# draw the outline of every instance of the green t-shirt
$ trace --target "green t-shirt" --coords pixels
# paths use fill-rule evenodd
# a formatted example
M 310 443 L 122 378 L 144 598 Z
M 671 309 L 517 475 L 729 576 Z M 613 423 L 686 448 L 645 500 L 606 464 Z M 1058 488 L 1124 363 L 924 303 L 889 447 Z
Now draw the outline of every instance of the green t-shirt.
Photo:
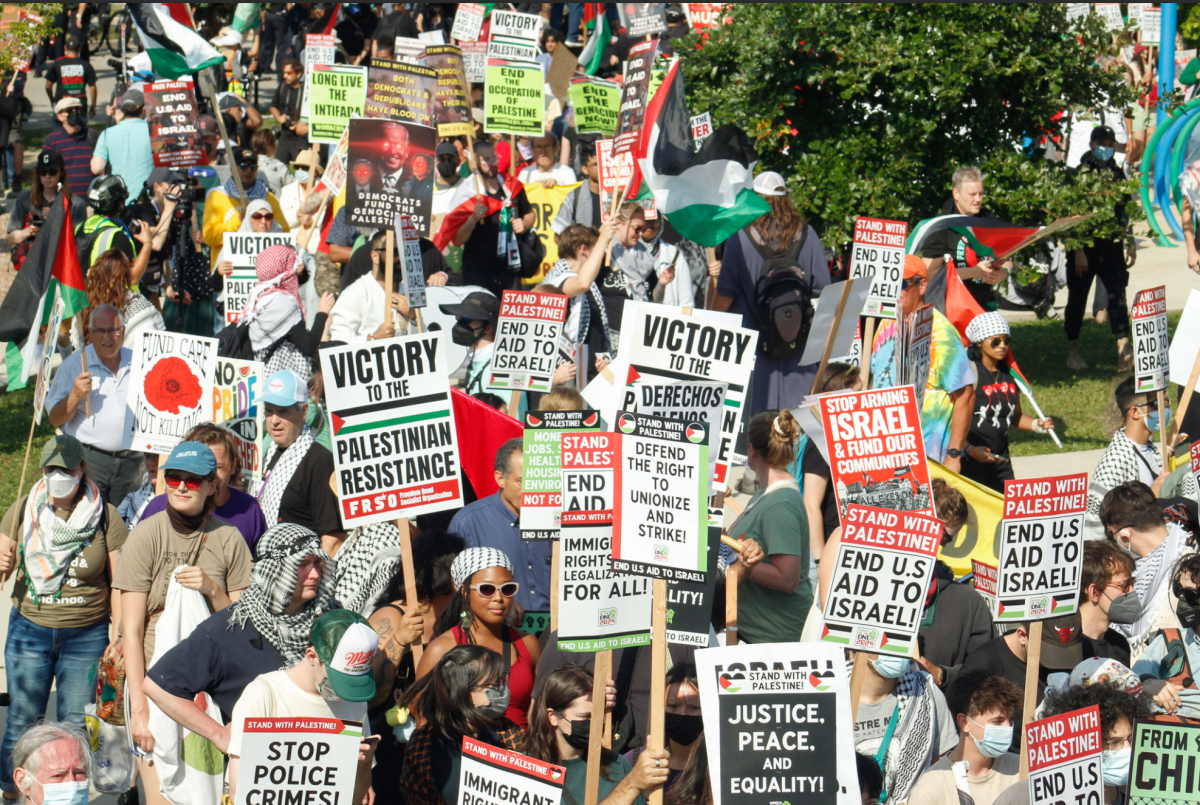
M 795 555 L 801 557 L 800 582 L 792 593 L 784 593 L 764 587 L 749 579 L 738 588 L 738 618 L 739 640 L 752 643 L 795 642 L 799 640 L 813 599 L 809 572 L 810 556 L 808 523 L 801 492 L 793 485 L 779 485 L 767 494 L 760 492 L 748 503 L 744 514 L 728 532 L 733 539 L 740 539 L 744 535 L 757 541 L 766 555 L 762 562 L 769 564 L 771 555 Z
M 564 786 L 578 805 L 582 805 L 585 801 L 586 777 L 587 764 L 586 759 L 577 758 L 563 762 L 566 772 Z M 598 802 L 602 802 L 632 769 L 631 762 L 621 755 L 617 755 L 609 768 L 607 777 L 604 773 L 600 773 L 598 788 Z M 639 794 L 633 805 L 645 805 L 644 795 Z

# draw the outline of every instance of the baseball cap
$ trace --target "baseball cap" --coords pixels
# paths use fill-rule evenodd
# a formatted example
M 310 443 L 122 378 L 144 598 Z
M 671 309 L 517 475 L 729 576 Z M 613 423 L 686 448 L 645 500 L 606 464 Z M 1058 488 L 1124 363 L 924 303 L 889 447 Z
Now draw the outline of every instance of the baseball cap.
M 1142 680 L 1129 668 L 1115 659 L 1096 657 L 1092 657 L 1084 660 L 1071 671 L 1069 679 L 1069 687 L 1087 686 L 1093 684 L 1108 683 L 1129 694 L 1135 696 L 1142 692 Z
M 324 665 L 333 691 L 344 700 L 354 702 L 367 702 L 375 696 L 376 688 L 371 669 L 373 658 L 378 647 L 378 635 L 363 617 L 355 612 L 337 608 L 328 612 L 317 619 L 310 628 L 310 639 L 314 649 Z
M 143 94 L 141 90 L 130 88 L 122 95 L 121 107 L 143 107 L 145 103 Z
M 67 470 L 73 470 L 79 467 L 84 460 L 82 443 L 74 436 L 65 434 L 53 436 L 42 447 L 40 467 L 57 467 Z
M 209 115 L 199 117 L 199 130 L 202 136 L 219 136 L 219 130 L 217 122 L 215 118 Z
M 211 44 L 217 47 L 240 47 L 243 43 L 243 35 L 231 28 L 225 27 L 220 31 L 219 35 L 210 40 Z
M 163 167 L 158 167 L 151 172 L 146 182 L 147 186 L 165 182 L 182 183 L 187 180 L 182 179 L 178 173 L 169 168 Z
M 757 176 L 754 181 L 753 186 L 754 190 L 760 195 L 767 196 L 785 196 L 787 192 L 786 189 L 786 184 L 783 178 L 779 173 L 772 171 L 765 171 Z
M 82 48 L 83 42 L 82 38 L 77 34 L 72 34 L 67 37 L 65 44 L 65 48 L 69 50 L 76 51 L 80 50 Z
M 1106 125 L 1098 125 L 1094 127 L 1090 136 L 1090 141 L 1094 142 L 1106 140 L 1115 140 L 1116 136 L 1114 130 L 1110 127 Z
M 39 155 L 36 162 L 36 170 L 56 170 L 65 171 L 65 160 L 57 151 L 47 151 L 43 150 Z
M 249 108 L 249 104 L 243 99 L 231 92 L 223 92 L 218 95 L 218 105 L 221 110 L 225 110 L 237 107 Z
M 910 254 L 905 256 L 905 261 L 903 274 L 903 278 L 907 279 L 915 276 L 923 278 L 928 278 L 928 269 L 924 261 L 920 256 Z
M 444 142 L 437 145 L 435 152 L 435 157 L 439 157 L 445 155 L 453 156 L 457 158 L 458 154 L 458 151 L 454 144 L 450 142 Z
M 235 163 L 240 167 L 258 167 L 258 155 L 251 149 L 243 146 L 233 147 L 233 155 Z
M 1082 631 L 1081 616 L 1077 612 L 1071 615 L 1044 621 L 1043 626 L 1041 665 L 1047 668 L 1067 671 L 1073 669 L 1083 661 Z
M 217 466 L 215 457 L 208 445 L 198 442 L 182 442 L 174 448 L 166 461 L 160 465 L 160 470 L 177 470 L 190 473 L 197 476 L 206 476 L 216 472 Z
M 71 108 L 83 108 L 83 103 L 78 97 L 65 97 L 56 102 L 54 109 L 55 114 L 64 112 Z
M 285 369 L 272 374 L 267 382 L 265 391 L 259 399 L 265 404 L 269 403 L 277 406 L 290 407 L 307 401 L 307 385 L 295 372 Z
M 447 315 L 474 320 L 485 320 L 494 324 L 498 321 L 500 306 L 500 300 L 489 292 L 474 292 L 468 295 L 460 304 L 439 305 L 440 310 Z

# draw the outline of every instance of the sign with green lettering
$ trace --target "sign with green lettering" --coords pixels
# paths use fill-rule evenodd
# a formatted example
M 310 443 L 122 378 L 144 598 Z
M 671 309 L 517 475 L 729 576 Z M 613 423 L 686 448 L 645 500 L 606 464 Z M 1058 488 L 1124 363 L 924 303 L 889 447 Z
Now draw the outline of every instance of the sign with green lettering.
M 498 59 L 489 59 L 485 72 L 485 131 L 489 133 L 513 134 L 519 136 L 537 136 L 543 133 L 544 105 L 544 79 L 540 65 L 510 62 Z
M 596 134 L 610 139 L 615 131 L 620 102 L 620 87 L 614 83 L 590 77 L 580 77 L 572 80 L 570 88 L 570 101 L 574 109 L 576 131 L 580 134 Z
M 313 64 L 309 76 L 309 111 L 310 141 L 320 143 L 338 143 L 351 118 L 362 115 L 366 100 L 367 78 L 367 68 L 354 66 Z

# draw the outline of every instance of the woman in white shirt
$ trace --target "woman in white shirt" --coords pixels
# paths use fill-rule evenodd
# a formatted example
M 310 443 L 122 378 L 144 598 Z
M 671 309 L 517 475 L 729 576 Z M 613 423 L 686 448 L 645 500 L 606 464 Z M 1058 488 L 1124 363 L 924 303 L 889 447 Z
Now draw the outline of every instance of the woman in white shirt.
M 406 328 L 409 306 L 405 296 L 394 290 L 399 287 L 404 265 L 398 247 L 393 253 L 393 285 L 391 321 L 384 322 L 386 295 L 384 288 L 386 233 L 382 231 L 376 233 L 369 245 L 357 249 L 351 260 L 369 258 L 372 270 L 351 283 L 339 297 L 332 310 L 329 331 L 330 340 L 351 343 L 392 337 L 396 334 L 398 326 Z

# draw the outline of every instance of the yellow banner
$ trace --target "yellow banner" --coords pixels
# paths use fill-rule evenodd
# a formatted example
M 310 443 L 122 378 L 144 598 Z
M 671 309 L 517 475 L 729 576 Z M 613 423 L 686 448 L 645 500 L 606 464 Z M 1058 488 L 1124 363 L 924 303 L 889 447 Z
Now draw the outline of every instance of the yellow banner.
M 927 460 L 931 479 L 941 478 L 964 495 L 968 506 L 968 522 L 961 528 L 954 541 L 941 549 L 938 557 L 950 567 L 958 579 L 972 571 L 972 559 L 984 562 L 994 567 L 998 566 L 998 549 L 1000 537 L 1000 527 L 1003 514 L 1003 496 L 991 489 L 980 485 L 952 472 L 936 461 Z
M 549 269 L 559 260 L 554 232 L 551 227 L 567 195 L 582 185 L 577 183 L 546 188 L 539 183 L 524 184 L 527 198 L 537 214 L 535 226 L 546 249 L 546 254 L 541 268 L 535 276 L 521 281 L 524 286 L 534 286 L 541 283 Z

